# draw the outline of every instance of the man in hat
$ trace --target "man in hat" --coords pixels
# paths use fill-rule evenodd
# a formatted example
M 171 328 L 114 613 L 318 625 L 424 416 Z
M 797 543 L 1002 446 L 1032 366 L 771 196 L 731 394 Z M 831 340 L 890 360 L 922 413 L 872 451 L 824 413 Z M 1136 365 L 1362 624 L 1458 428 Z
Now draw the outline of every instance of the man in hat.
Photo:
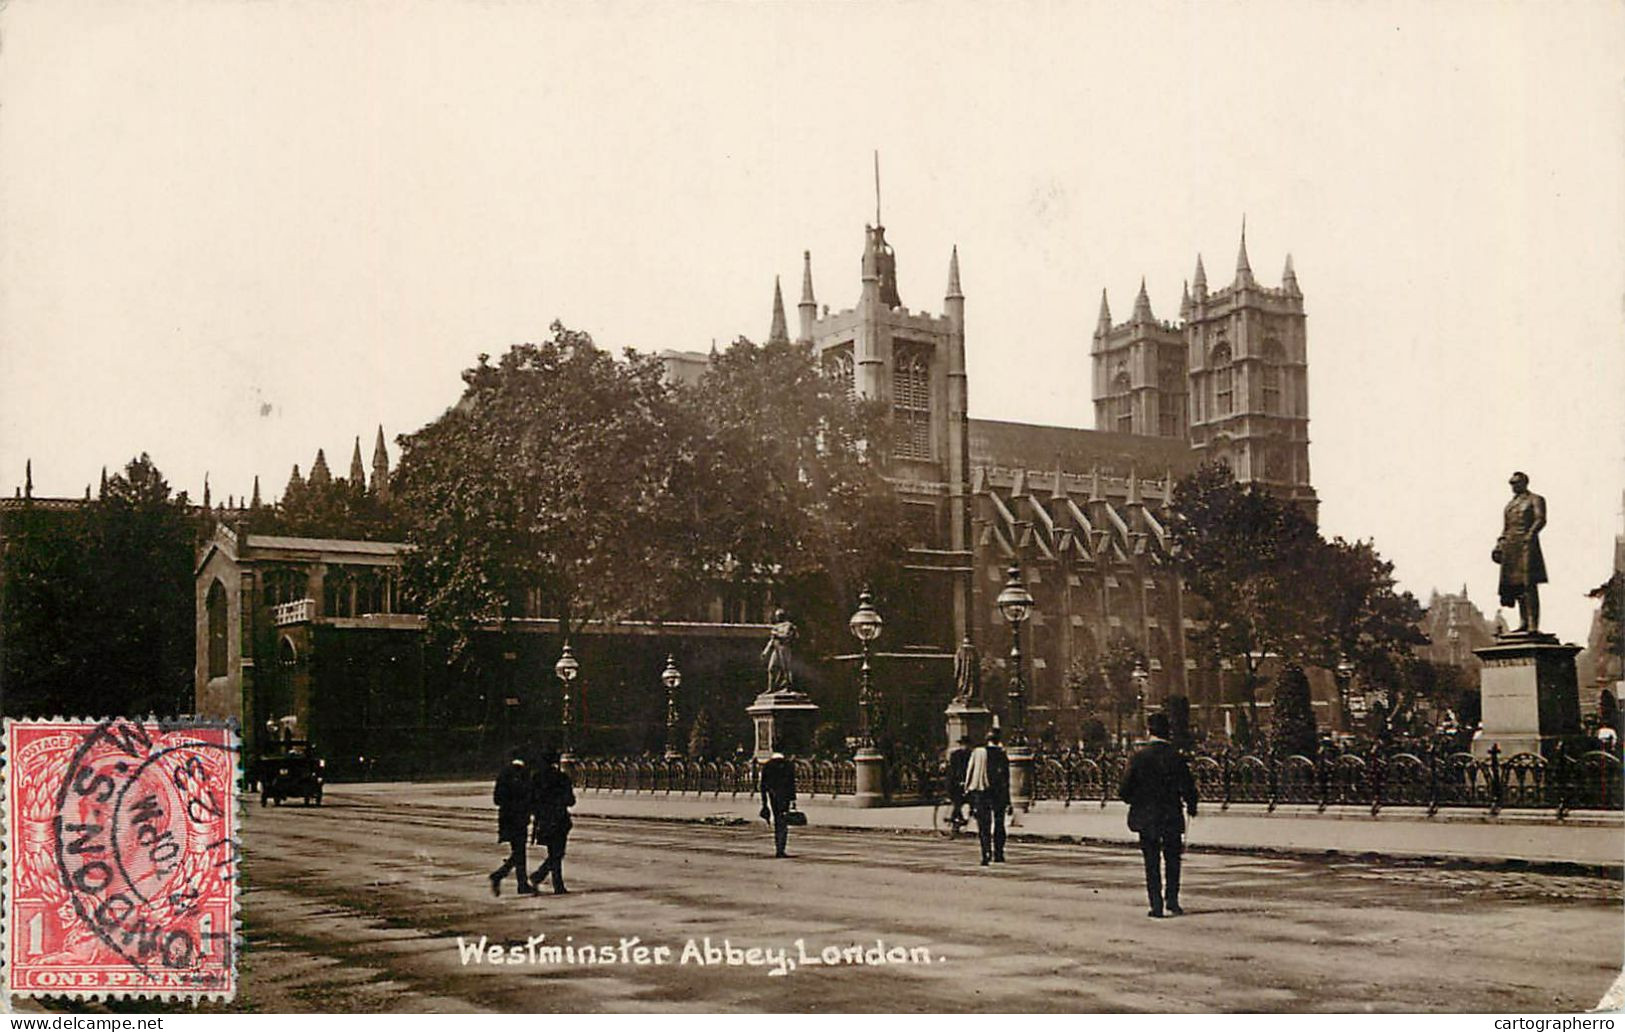
M 978 825 L 982 866 L 993 862 L 1005 862 L 1004 850 L 1006 839 L 1005 818 L 1010 809 L 1009 760 L 1000 742 L 1000 730 L 996 726 L 988 732 L 986 744 L 970 752 L 963 785 Z
M 553 894 L 563 894 L 568 891 L 563 883 L 562 868 L 568 836 L 573 824 L 569 809 L 576 804 L 572 779 L 560 766 L 560 754 L 554 750 L 543 754 L 542 767 L 532 784 L 532 808 L 534 816 L 533 842 L 546 848 L 546 860 L 531 876 L 532 886 L 540 886 L 551 873 Z
M 1170 742 L 1170 722 L 1166 713 L 1152 713 L 1146 722 L 1151 739 L 1132 756 L 1118 794 L 1129 805 L 1128 828 L 1138 833 L 1144 862 L 1151 918 L 1182 914 L 1179 895 L 1185 816 L 1196 816 L 1198 800 L 1195 783 L 1186 760 Z M 1166 884 L 1161 874 L 1166 867 Z
M 531 778 L 520 750 L 516 748 L 511 751 L 509 765 L 498 775 L 493 790 L 493 801 L 498 809 L 498 841 L 509 843 L 510 853 L 504 864 L 489 875 L 492 895 L 500 895 L 501 883 L 510 871 L 516 872 L 519 894 L 530 894 L 535 891 L 530 883 L 526 866 L 526 842 L 529 826 L 532 797 Z
M 775 858 L 787 857 L 788 814 L 794 807 L 796 797 L 794 765 L 776 748 L 761 769 L 759 783 L 762 805 L 760 816 L 772 824 L 775 836 Z
M 967 823 L 963 812 L 965 801 L 965 779 L 970 756 L 972 751 L 970 747 L 971 740 L 968 734 L 961 734 L 956 747 L 950 752 L 947 763 L 947 790 L 952 809 L 950 821 L 952 829 L 955 833 Z
M 1546 504 L 1543 497 L 1528 490 L 1529 477 L 1521 471 L 1513 474 L 1509 480 L 1513 496 L 1505 507 L 1503 532 L 1492 551 L 1492 560 L 1500 565 L 1499 600 L 1503 607 L 1517 607 L 1521 624 L 1514 633 L 1537 634 L 1540 610 L 1537 584 L 1548 581 L 1538 536 L 1546 523 Z

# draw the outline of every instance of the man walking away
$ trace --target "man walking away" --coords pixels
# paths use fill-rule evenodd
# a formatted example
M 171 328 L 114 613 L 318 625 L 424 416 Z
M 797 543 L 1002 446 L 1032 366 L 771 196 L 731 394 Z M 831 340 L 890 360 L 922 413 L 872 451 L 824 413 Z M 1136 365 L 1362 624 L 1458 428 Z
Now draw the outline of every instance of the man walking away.
M 535 892 L 527 878 L 526 865 L 526 842 L 532 802 L 531 776 L 517 747 L 511 753 L 510 764 L 498 775 L 493 790 L 493 801 L 498 809 L 498 843 L 507 842 L 511 851 L 505 863 L 489 875 L 492 895 L 500 895 L 501 883 L 510 871 L 517 871 L 518 891 L 521 895 Z
M 1150 917 L 1161 918 L 1167 914 L 1176 916 L 1184 913 L 1179 903 L 1182 847 L 1186 813 L 1193 818 L 1197 812 L 1198 799 L 1195 783 L 1185 758 L 1170 744 L 1170 719 L 1161 712 L 1149 716 L 1147 726 L 1151 739 L 1132 756 L 1119 791 L 1120 798 L 1129 804 L 1128 828 L 1138 833 L 1144 861 Z M 1163 865 L 1166 869 L 1166 896 L 1162 874 Z
M 952 831 L 957 833 L 967 822 L 963 812 L 965 801 L 965 779 L 971 753 L 969 735 L 961 735 L 956 748 L 952 750 L 948 758 L 947 781 L 947 791 L 952 810 L 950 821 Z
M 562 876 L 562 866 L 569 833 L 573 825 L 569 810 L 576 803 L 572 779 L 560 766 L 560 756 L 556 751 L 544 754 L 542 767 L 533 785 L 534 841 L 546 848 L 546 860 L 531 877 L 532 884 L 538 887 L 551 872 L 553 894 L 567 893 Z
M 775 836 L 775 858 L 787 857 L 788 813 L 793 808 L 796 797 L 794 765 L 780 752 L 775 750 L 761 769 L 759 782 L 762 801 L 761 818 L 771 821 Z
M 964 787 L 978 826 L 982 866 L 993 862 L 1005 862 L 1004 849 L 1006 840 L 1005 817 L 1010 808 L 1009 762 L 1001 743 L 999 730 L 994 728 L 988 732 L 986 744 L 971 751 L 967 764 Z

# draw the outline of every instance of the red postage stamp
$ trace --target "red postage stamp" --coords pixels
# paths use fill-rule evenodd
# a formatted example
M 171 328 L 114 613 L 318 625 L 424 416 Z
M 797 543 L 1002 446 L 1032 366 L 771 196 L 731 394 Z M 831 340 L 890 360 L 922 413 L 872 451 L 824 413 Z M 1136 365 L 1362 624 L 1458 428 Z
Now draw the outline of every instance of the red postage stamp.
M 238 739 L 233 726 L 219 722 L 110 719 L 5 721 L 4 985 L 17 995 L 118 996 L 230 999 L 236 989 L 236 925 L 238 898 Z

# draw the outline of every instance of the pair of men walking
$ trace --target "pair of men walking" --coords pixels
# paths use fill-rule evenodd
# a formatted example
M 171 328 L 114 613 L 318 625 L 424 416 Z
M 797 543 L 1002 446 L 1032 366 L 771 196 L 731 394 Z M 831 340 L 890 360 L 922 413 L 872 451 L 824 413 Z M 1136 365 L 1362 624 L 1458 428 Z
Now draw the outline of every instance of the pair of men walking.
M 510 844 L 510 854 L 504 864 L 489 875 L 492 895 L 500 895 L 501 884 L 510 872 L 517 872 L 517 890 L 521 895 L 535 894 L 538 886 L 551 873 L 553 894 L 565 894 L 562 870 L 568 835 L 573 824 L 568 809 L 576 803 L 572 780 L 559 764 L 559 753 L 544 752 L 540 768 L 533 772 L 526 766 L 522 753 L 516 749 L 507 768 L 498 776 L 493 791 L 493 801 L 498 809 L 498 841 Z M 546 847 L 546 860 L 536 871 L 527 874 L 526 841 Z

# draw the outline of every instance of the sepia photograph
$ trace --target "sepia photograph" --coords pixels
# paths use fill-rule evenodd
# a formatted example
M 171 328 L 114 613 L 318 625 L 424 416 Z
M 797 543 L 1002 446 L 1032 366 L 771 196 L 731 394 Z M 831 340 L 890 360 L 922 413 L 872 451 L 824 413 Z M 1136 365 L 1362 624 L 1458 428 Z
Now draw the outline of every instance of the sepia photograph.
M 1625 223 L 1625 7 L 1609 0 L 1120 2 L 488 0 L 8 0 L 0 10 L 0 997 L 11 1028 L 155 1029 L 268 1015 L 569 1014 L 1053 1015 L 1422 1014 L 1517 1028 L 1609 1029 L 1625 1002 Z

